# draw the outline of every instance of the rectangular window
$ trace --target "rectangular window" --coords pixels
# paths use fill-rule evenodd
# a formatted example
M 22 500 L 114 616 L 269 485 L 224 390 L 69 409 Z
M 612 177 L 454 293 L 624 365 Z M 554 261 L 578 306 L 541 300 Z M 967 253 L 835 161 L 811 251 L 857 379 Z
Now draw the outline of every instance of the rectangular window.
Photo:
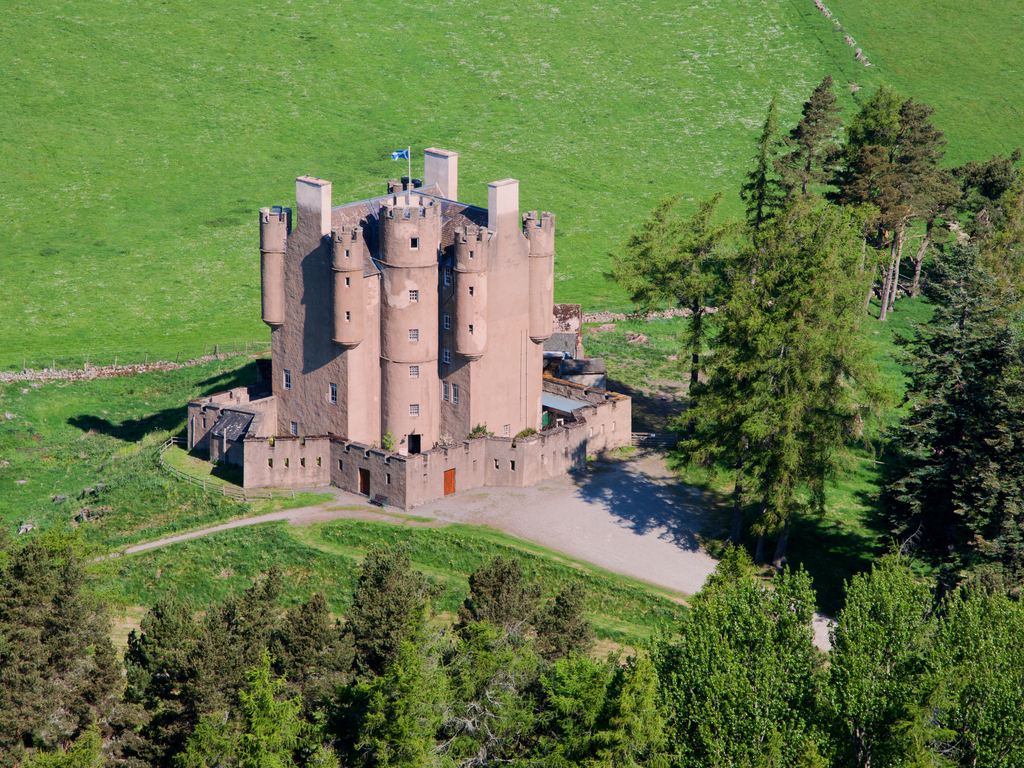
M 447 364 L 451 364 L 451 356 L 449 348 L 443 348 L 443 363 Z
M 410 404 L 410 416 L 417 417 L 419 414 L 419 404 Z
M 444 401 L 449 401 L 449 382 L 443 382 L 442 391 L 442 396 Z
M 273 458 L 269 458 L 268 461 L 268 466 L 269 468 L 273 468 Z
M 203 421 L 203 427 L 204 429 L 207 428 L 207 420 L 204 416 Z
M 410 365 L 409 368 L 409 378 L 419 378 L 419 365 Z
M 391 484 L 391 477 L 390 473 L 386 473 L 386 484 Z
M 452 384 L 452 401 L 455 405 L 459 403 L 459 386 Z
M 616 429 L 616 423 L 614 420 L 612 423 L 612 431 L 613 433 Z
M 343 460 L 339 459 L 338 462 L 338 467 L 339 471 L 343 471 Z
M 410 302 L 418 302 L 418 290 L 409 290 L 409 298 Z
M 474 327 L 471 323 L 468 327 L 468 331 L 470 335 L 473 335 L 474 331 Z
M 499 461 L 500 460 L 496 459 L 494 461 L 494 467 L 496 470 L 499 469 Z
M 418 341 L 419 336 L 418 329 L 409 329 L 409 341 Z
M 321 457 L 317 457 L 316 459 L 316 463 L 318 467 L 322 466 L 321 461 Z
M 345 258 L 350 258 L 351 254 L 350 250 L 346 249 L 345 252 Z
M 452 271 L 450 267 L 444 267 L 443 272 L 443 280 L 445 286 L 450 286 L 452 281 Z
M 419 245 L 419 238 L 411 238 L 410 245 L 411 249 L 418 249 Z
M 472 259 L 474 258 L 474 251 L 470 250 L 469 253 L 469 258 Z
M 300 465 L 301 467 L 305 467 L 306 466 L 304 457 L 301 457 L 300 460 Z
M 350 322 L 351 320 L 351 312 L 346 310 L 345 314 L 345 318 L 346 322 Z
M 474 288 L 473 286 L 469 286 L 468 288 L 468 292 L 469 296 L 473 296 L 474 294 Z
M 444 313 L 443 318 L 443 326 L 445 330 L 450 330 L 451 326 L 451 317 L 449 313 Z
M 345 285 L 346 287 L 350 287 L 350 279 L 351 278 L 347 277 L 345 279 Z
M 298 434 L 298 426 L 297 422 L 292 421 L 291 424 L 291 434 L 297 436 Z
M 511 471 L 515 472 L 515 462 L 513 459 L 510 463 Z
M 284 460 L 284 465 L 286 469 L 289 468 L 289 458 L 286 457 Z
M 283 371 L 284 377 L 284 386 L 285 390 L 291 390 L 291 371 L 286 369 Z
M 329 383 L 329 396 L 331 404 L 337 404 L 338 400 L 337 391 L 337 385 L 334 383 Z
M 508 437 L 510 434 L 510 425 L 506 424 L 503 428 L 503 436 Z

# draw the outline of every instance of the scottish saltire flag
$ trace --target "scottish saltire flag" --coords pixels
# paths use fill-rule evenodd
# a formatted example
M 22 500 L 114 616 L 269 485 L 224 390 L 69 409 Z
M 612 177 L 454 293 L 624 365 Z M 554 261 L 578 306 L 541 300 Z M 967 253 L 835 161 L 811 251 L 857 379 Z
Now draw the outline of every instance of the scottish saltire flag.
M 410 159 L 410 149 L 402 149 L 391 153 L 392 159 L 396 161 L 402 159 Z

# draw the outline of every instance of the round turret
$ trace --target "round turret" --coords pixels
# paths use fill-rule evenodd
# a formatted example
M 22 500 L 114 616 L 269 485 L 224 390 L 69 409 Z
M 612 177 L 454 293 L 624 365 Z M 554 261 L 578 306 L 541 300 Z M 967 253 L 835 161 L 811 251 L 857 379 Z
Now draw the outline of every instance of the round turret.
M 553 288 L 554 276 L 553 272 L 554 250 L 554 213 L 530 211 L 523 216 L 523 231 L 529 242 L 530 247 L 529 260 L 529 331 L 531 340 L 537 343 L 541 343 L 553 334 Z
M 490 240 L 494 236 L 491 231 L 474 226 L 455 229 L 454 294 L 455 350 L 458 355 L 470 361 L 479 360 L 487 350 L 488 324 L 488 265 Z
M 397 195 L 382 202 L 379 214 L 379 259 L 390 267 L 410 267 L 436 265 L 441 236 L 441 205 L 436 200 L 413 193 Z
M 361 226 L 343 226 L 340 232 L 332 232 L 332 261 L 334 297 L 333 338 L 335 343 L 348 348 L 357 346 L 364 338 L 365 305 L 363 272 L 364 246 Z
M 262 321 L 272 327 L 281 326 L 285 321 L 284 273 L 284 259 L 291 220 L 291 209 L 277 207 L 260 209 L 259 218 L 261 262 L 261 289 Z

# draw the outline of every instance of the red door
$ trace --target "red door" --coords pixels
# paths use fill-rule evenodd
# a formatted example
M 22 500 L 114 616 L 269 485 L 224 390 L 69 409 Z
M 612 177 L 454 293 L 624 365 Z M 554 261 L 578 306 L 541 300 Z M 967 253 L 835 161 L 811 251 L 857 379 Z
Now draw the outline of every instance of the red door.
M 445 471 L 444 476 L 444 495 L 449 495 L 455 493 L 455 469 L 450 469 Z

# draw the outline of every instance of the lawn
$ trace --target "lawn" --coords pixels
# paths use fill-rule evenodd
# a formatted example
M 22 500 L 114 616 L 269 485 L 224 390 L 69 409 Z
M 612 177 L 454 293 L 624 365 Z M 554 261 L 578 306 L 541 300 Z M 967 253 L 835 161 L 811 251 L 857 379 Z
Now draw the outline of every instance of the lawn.
M 521 180 L 522 209 L 545 208 L 558 213 L 557 301 L 626 308 L 623 295 L 603 278 L 608 253 L 660 197 L 673 192 L 691 199 L 725 189 L 727 214 L 741 211 L 736 192 L 769 98 L 778 92 L 784 124 L 793 120 L 811 89 L 827 71 L 837 76 L 844 105 L 854 106 L 847 82 L 856 74 L 848 48 L 808 1 L 730 0 L 684 4 L 655 0 L 627 7 L 617 3 L 457 3 L 441 0 L 387 6 L 339 0 L 314 4 L 210 2 L 123 3 L 110 0 L 43 0 L 7 4 L 0 12 L 5 87 L 0 98 L 0 171 L 6 226 L 0 249 L 0 304 L 6 308 L 0 331 L 0 368 L 91 363 L 182 357 L 269 338 L 259 319 L 257 208 L 294 202 L 294 177 L 305 172 L 333 180 L 337 202 L 380 193 L 387 178 L 405 169 L 391 162 L 389 151 L 411 145 L 417 158 L 427 145 L 461 152 L 461 197 L 485 205 L 487 182 L 513 175 Z

